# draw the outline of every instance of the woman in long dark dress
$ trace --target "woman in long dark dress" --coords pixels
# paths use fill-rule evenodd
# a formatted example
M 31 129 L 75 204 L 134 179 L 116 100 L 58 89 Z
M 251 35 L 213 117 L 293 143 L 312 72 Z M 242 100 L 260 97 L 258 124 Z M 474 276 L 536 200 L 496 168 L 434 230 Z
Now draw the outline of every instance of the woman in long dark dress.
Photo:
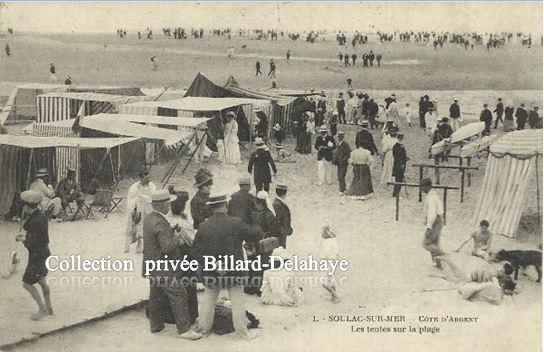
M 353 170 L 354 176 L 349 189 L 345 194 L 353 199 L 362 200 L 368 199 L 373 193 L 373 188 L 370 170 L 370 166 L 373 160 L 371 152 L 366 149 L 359 147 L 351 152 L 350 156 L 349 163 L 353 165 Z

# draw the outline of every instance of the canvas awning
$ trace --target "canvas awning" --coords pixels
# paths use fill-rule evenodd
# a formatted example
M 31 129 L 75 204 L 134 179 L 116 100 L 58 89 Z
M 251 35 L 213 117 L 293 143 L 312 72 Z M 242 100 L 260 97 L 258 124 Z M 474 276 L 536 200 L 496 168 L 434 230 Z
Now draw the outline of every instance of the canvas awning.
M 120 119 L 116 119 L 117 114 L 97 114 L 99 115 L 88 116 L 81 119 L 79 123 L 81 127 L 118 135 L 123 136 L 137 137 L 146 139 L 159 140 L 163 140 L 168 147 L 191 138 L 192 133 L 184 130 L 174 130 L 138 124 Z
M 55 137 L 42 137 L 24 136 L 8 135 L 4 134 L 0 136 L 0 145 L 6 145 L 29 149 L 38 148 L 61 147 L 71 147 L 85 149 L 101 149 L 99 148 L 109 149 L 135 140 L 138 138 L 77 138 Z
M 508 133 L 503 136 L 490 146 L 490 153 L 497 157 L 501 157 L 505 155 L 509 155 L 516 158 L 528 158 L 538 154 L 542 154 L 543 143 L 542 130 L 522 130 Z
M 108 94 L 89 92 L 49 92 L 37 96 L 40 98 L 61 98 L 74 100 L 89 101 L 106 102 L 116 104 L 122 104 L 149 99 L 152 99 L 152 97 L 142 96 L 134 96 L 118 95 Z
M 163 101 L 144 101 L 127 104 L 125 106 L 144 108 L 161 108 L 185 111 L 219 111 L 238 106 L 243 105 L 265 106 L 271 104 L 271 102 L 257 99 L 235 98 L 220 98 L 198 97 L 184 97 L 186 98 Z M 122 108 L 121 111 L 128 111 Z
M 142 115 L 120 114 L 99 114 L 95 116 L 98 116 L 111 119 L 118 119 L 131 122 L 138 123 L 168 125 L 199 129 L 207 129 L 206 123 L 211 119 L 209 118 L 200 118 L 178 117 L 172 117 L 149 115 Z

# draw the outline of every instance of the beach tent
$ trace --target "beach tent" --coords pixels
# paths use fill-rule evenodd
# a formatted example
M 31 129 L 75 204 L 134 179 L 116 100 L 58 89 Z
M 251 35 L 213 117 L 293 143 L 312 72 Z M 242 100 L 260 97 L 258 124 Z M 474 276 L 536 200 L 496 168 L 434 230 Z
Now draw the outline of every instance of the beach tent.
M 494 233 L 502 234 L 511 237 L 515 237 L 522 213 L 528 203 L 533 201 L 533 196 L 536 200 L 537 212 L 540 220 L 540 197 L 539 164 L 539 159 L 542 154 L 542 130 L 522 130 L 506 134 L 494 142 L 490 147 L 485 176 L 480 197 L 472 223 L 476 225 L 483 219 L 490 221 L 490 230 Z M 537 190 L 536 198 L 531 194 L 531 199 L 527 199 L 527 189 L 530 182 L 536 182 Z
M 83 170 L 92 177 L 99 175 L 100 170 L 106 167 L 109 173 L 101 175 L 101 184 L 114 184 L 119 173 L 118 164 L 118 154 L 121 147 L 137 140 L 133 138 L 97 138 L 43 137 L 7 135 L 0 135 L 0 185 L 0 191 L 2 195 L 0 199 L 0 214 L 6 214 L 10 209 L 15 194 L 28 188 L 32 176 L 38 168 L 45 167 L 51 172 L 54 180 L 58 181 L 65 176 L 66 172 L 59 171 L 62 163 L 70 163 L 64 166 L 64 171 L 67 166 L 76 168 L 79 176 Z M 73 160 L 57 160 L 55 151 L 62 148 L 67 148 L 77 150 L 98 150 L 102 155 L 100 164 L 84 166 L 77 163 Z M 106 161 L 108 155 L 111 169 L 107 168 Z M 91 185 L 89 182 L 81 185 Z
M 135 96 L 117 95 L 88 92 L 51 92 L 40 95 L 36 97 L 37 113 L 37 117 L 36 121 L 39 123 L 66 120 L 75 118 L 80 111 L 81 106 L 84 105 L 84 110 L 83 115 L 94 115 L 100 113 L 114 113 L 118 111 L 118 106 L 127 103 L 143 100 L 150 100 L 154 97 L 142 96 Z

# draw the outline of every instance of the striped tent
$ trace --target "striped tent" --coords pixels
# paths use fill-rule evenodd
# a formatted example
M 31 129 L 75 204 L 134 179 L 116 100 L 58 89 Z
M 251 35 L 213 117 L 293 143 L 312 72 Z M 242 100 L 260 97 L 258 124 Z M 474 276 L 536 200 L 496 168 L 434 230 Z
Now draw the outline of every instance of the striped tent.
M 137 101 L 152 99 L 152 97 L 142 96 L 129 96 L 105 94 L 89 92 L 51 92 L 40 95 L 36 97 L 37 109 L 37 123 L 60 121 L 75 118 L 83 104 L 85 110 L 83 115 L 92 115 L 100 113 L 117 113 L 119 105 Z
M 538 213 L 540 213 L 540 198 L 538 189 L 539 185 L 538 172 L 539 172 L 538 159 L 542 154 L 542 130 L 525 130 L 508 133 L 491 145 L 482 190 L 473 221 L 474 226 L 484 219 L 490 222 L 490 231 L 510 237 L 515 237 L 522 213 L 530 199 L 527 199 L 527 189 L 530 182 L 534 182 L 534 175 L 536 169 L 537 187 L 537 201 Z

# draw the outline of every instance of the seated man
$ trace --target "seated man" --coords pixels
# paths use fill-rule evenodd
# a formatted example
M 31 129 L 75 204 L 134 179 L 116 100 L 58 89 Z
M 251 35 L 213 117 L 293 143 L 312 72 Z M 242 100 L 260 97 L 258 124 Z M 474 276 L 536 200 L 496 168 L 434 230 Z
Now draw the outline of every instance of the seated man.
M 83 201 L 83 196 L 79 186 L 76 182 L 76 170 L 69 168 L 68 170 L 67 177 L 61 180 L 58 185 L 56 191 L 56 196 L 61 199 L 62 208 L 64 211 L 69 204 L 74 201 L 79 204 Z
M 38 192 L 42 195 L 42 200 L 40 206 L 43 212 L 50 214 L 52 219 L 59 221 L 63 221 L 58 217 L 62 209 L 61 199 L 59 197 L 55 197 L 55 192 L 50 184 L 47 184 L 46 181 L 48 181 L 49 175 L 47 169 L 42 168 L 37 171 L 34 181 L 30 185 L 28 189 Z
M 489 222 L 486 220 L 482 220 L 480 223 L 480 230 L 473 233 L 470 236 L 466 241 L 464 241 L 456 251 L 457 253 L 462 249 L 464 245 L 472 239 L 474 240 L 474 248 L 472 252 L 472 255 L 480 257 L 487 260 L 491 254 L 491 250 L 490 250 L 492 239 L 492 234 L 489 230 Z

